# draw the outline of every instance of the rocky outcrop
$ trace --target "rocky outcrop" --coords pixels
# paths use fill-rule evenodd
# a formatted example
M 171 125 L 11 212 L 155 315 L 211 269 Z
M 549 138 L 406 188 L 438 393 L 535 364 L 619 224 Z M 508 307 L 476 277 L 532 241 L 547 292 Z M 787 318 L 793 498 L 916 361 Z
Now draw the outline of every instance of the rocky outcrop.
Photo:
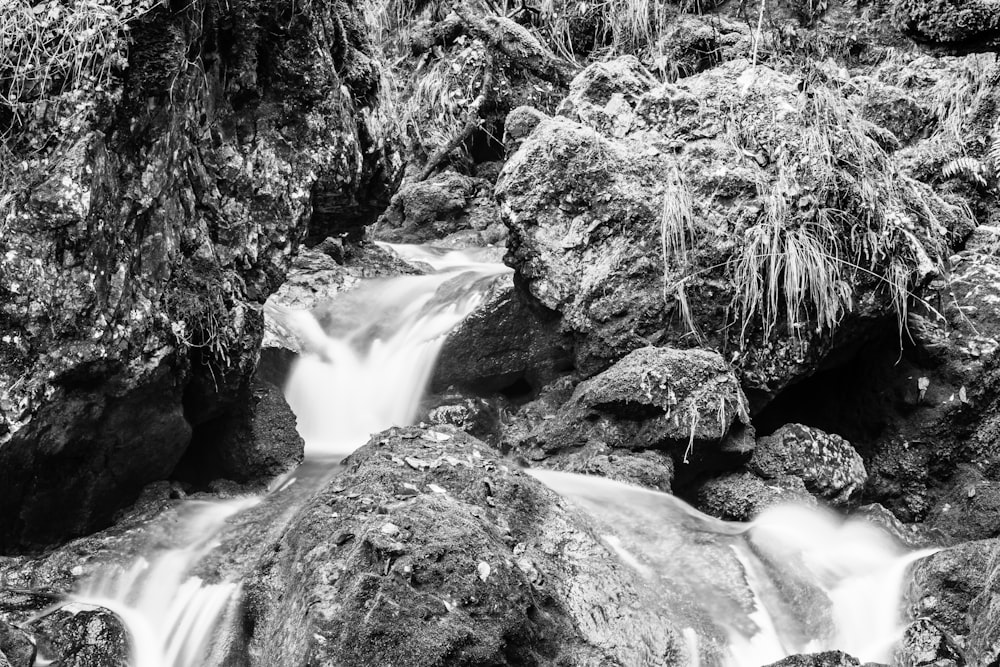
M 438 390 L 453 386 L 481 393 L 506 391 L 519 398 L 536 392 L 560 373 L 572 367 L 568 343 L 558 331 L 554 316 L 533 304 L 516 288 L 509 277 L 498 282 L 489 298 L 447 336 L 433 374 L 432 387 Z
M 489 447 L 452 428 L 397 428 L 379 435 L 351 456 L 346 474 L 331 483 L 301 511 L 245 587 L 251 665 L 333 661 L 345 665 L 396 664 L 412 665 L 637 664 L 643 660 L 670 662 L 689 659 L 678 630 L 656 605 L 638 602 L 643 595 L 630 570 L 622 568 L 553 494 L 503 461 Z
M 709 351 L 646 347 L 633 351 L 606 371 L 580 384 L 552 418 L 543 420 L 517 444 L 517 450 L 530 460 L 539 461 L 557 454 L 570 455 L 582 448 L 591 454 L 593 449 L 662 450 L 686 462 L 694 454 L 705 457 L 705 451 L 716 453 L 721 449 L 744 451 L 749 419 L 746 400 L 735 376 L 721 357 Z
M 509 258 L 531 296 L 562 316 L 562 328 L 575 337 L 576 368 L 589 375 L 602 370 L 632 350 L 651 344 L 702 344 L 729 350 L 743 381 L 761 403 L 790 382 L 815 371 L 821 360 L 877 321 L 894 315 L 889 281 L 854 272 L 839 260 L 813 267 L 828 277 L 792 287 L 793 308 L 769 308 L 785 299 L 782 286 L 769 296 L 768 277 L 781 275 L 781 263 L 807 246 L 836 254 L 823 235 L 846 239 L 850 235 L 835 223 L 815 237 L 797 236 L 799 221 L 821 219 L 834 200 L 849 219 L 867 220 L 870 207 L 900 212 L 875 224 L 885 231 L 900 224 L 908 230 L 891 253 L 908 259 L 906 265 L 875 267 L 879 277 L 891 270 L 906 276 L 906 285 L 925 284 L 942 258 L 943 231 L 966 220 L 965 214 L 917 183 L 896 179 L 886 130 L 863 120 L 860 111 L 837 88 L 802 96 L 796 78 L 738 59 L 671 84 L 650 85 L 650 76 L 629 59 L 588 67 L 576 80 L 559 117 L 542 122 L 507 163 L 496 188 L 503 218 L 510 229 Z M 843 161 L 813 164 L 808 146 L 815 138 L 833 151 L 847 150 L 867 157 L 863 178 L 877 178 L 886 186 L 876 201 L 867 199 Z M 601 72 L 613 66 L 622 71 L 619 87 Z M 844 183 L 838 190 L 815 190 L 815 183 Z M 922 214 L 912 211 L 906 201 L 926 202 Z M 735 313 L 742 327 L 723 320 Z M 776 265 L 759 258 L 782 257 Z
M 840 651 L 827 651 L 822 653 L 793 655 L 766 666 L 769 667 L 857 667 L 861 664 L 857 659 L 847 654 Z
M 923 0 L 893 0 L 893 18 L 898 28 L 913 39 L 931 44 L 970 50 L 986 50 L 1000 43 L 1000 17 L 994 0 L 946 0 L 942 2 Z
M 0 665 L 4 656 L 11 667 L 34 667 L 37 657 L 67 667 L 129 667 L 131 658 L 130 639 L 122 621 L 107 608 L 79 605 L 58 596 L 0 590 Z
M 713 478 L 703 483 L 697 490 L 698 507 L 709 514 L 724 519 L 738 521 L 750 521 L 768 507 L 788 503 L 810 506 L 816 506 L 816 500 L 808 491 L 805 484 L 800 477 L 789 476 L 766 480 L 750 472 L 740 472 Z
M 292 253 L 304 238 L 321 238 L 370 221 L 385 202 L 397 166 L 356 112 L 374 102 L 378 72 L 356 8 L 349 3 L 313 4 L 302 10 L 251 2 L 197 2 L 168 7 L 161 2 L 132 20 L 129 41 L 105 45 L 128 61 L 124 77 L 90 89 L 91 79 L 64 81 L 59 89 L 34 91 L 48 113 L 20 116 L 26 124 L 13 129 L 24 141 L 13 145 L 14 159 L 35 175 L 12 192 L 19 213 L 6 218 L 0 244 L 0 471 L 0 551 L 40 546 L 105 525 L 117 508 L 133 500 L 145 483 L 168 476 L 187 448 L 193 430 L 226 414 L 249 382 L 263 330 L 259 305 L 278 287 Z M 63 144 L 50 158 L 33 148 L 32 135 Z M 65 109 L 83 110 L 80 117 L 57 117 Z M 109 38 L 125 40 L 124 30 Z
M 393 197 L 388 209 L 369 230 L 374 239 L 396 243 L 418 243 L 433 242 L 437 244 L 479 247 L 502 244 L 506 237 L 506 228 L 501 224 L 492 195 L 493 183 L 480 178 L 475 178 L 448 171 L 436 175 L 424 181 L 405 183 Z
M 834 504 L 845 504 L 864 487 L 867 477 L 864 461 L 855 449 L 842 437 L 799 424 L 790 424 L 782 427 L 772 434 L 758 439 L 752 456 L 746 467 L 764 479 L 774 479 L 790 476 L 799 477 L 810 491 Z

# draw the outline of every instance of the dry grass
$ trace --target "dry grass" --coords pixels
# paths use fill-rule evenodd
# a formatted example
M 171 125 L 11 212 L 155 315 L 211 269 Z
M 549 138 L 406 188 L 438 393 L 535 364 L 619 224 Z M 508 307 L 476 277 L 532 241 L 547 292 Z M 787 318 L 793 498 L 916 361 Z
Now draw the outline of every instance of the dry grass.
M 898 172 L 884 146 L 893 140 L 885 131 L 860 117 L 837 86 L 816 85 L 805 105 L 801 132 L 775 150 L 777 179 L 758 184 L 764 206 L 757 223 L 745 230 L 730 265 L 737 293 L 733 300 L 740 318 L 742 342 L 758 323 L 767 338 L 783 325 L 788 336 L 801 340 L 807 332 L 832 331 L 853 307 L 853 285 L 875 282 L 875 289 L 884 290 L 894 305 L 901 327 L 905 324 L 911 284 L 939 270 L 944 230 L 929 201 L 933 194 L 928 187 Z

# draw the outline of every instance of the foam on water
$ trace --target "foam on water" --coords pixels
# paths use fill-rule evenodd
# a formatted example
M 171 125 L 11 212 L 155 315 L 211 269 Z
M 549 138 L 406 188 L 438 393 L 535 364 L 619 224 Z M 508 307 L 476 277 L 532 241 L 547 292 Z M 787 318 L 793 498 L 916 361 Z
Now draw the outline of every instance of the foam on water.
M 503 265 L 486 261 L 479 254 L 428 249 L 417 246 L 389 246 L 405 259 L 434 267 L 437 273 L 368 281 L 345 296 L 342 303 L 327 304 L 312 310 L 292 310 L 269 304 L 264 309 L 273 324 L 295 338 L 304 350 L 292 369 L 285 395 L 297 417 L 300 432 L 306 442 L 306 465 L 272 484 L 273 493 L 283 493 L 294 485 L 301 498 L 310 492 L 301 486 L 320 487 L 337 459 L 364 444 L 371 434 L 396 425 L 412 424 L 445 336 L 485 299 L 497 278 L 511 271 Z M 225 648 L 218 640 L 238 599 L 239 582 L 226 581 L 207 583 L 189 573 L 216 547 L 230 517 L 267 499 L 248 498 L 228 501 L 190 502 L 181 507 L 177 522 L 181 529 L 169 547 L 150 546 L 148 553 L 125 568 L 109 568 L 83 584 L 74 598 L 80 603 L 104 606 L 119 614 L 131 634 L 131 667 L 195 667 L 222 664 Z M 335 318 L 344 312 L 352 319 Z

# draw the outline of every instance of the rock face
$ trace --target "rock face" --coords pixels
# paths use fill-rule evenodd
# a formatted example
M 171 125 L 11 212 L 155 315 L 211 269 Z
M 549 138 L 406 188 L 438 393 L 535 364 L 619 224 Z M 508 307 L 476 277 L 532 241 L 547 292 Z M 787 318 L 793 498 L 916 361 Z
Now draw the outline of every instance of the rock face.
M 432 386 L 438 390 L 453 386 L 480 392 L 512 391 L 516 394 L 528 394 L 539 389 L 559 373 L 571 367 L 572 362 L 568 343 L 558 331 L 553 315 L 531 304 L 514 286 L 508 277 L 500 282 L 489 299 L 447 336 L 433 375 Z
M 864 487 L 867 477 L 863 460 L 850 444 L 841 437 L 799 424 L 788 424 L 769 436 L 759 438 L 747 468 L 766 479 L 794 476 L 800 478 L 811 492 L 827 499 L 834 504 L 845 504 Z
M 443 242 L 481 247 L 496 244 L 502 244 L 506 236 L 506 228 L 501 224 L 492 195 L 493 183 L 483 179 L 471 177 L 448 171 L 434 176 L 425 181 L 404 184 L 393 197 L 389 207 L 370 230 L 371 234 L 380 240 L 397 243 Z
M 767 295 L 783 268 L 759 257 L 788 257 L 806 247 L 833 249 L 822 237 L 797 236 L 798 221 L 823 219 L 832 203 L 850 219 L 873 221 L 867 210 L 898 211 L 875 225 L 886 231 L 898 223 L 916 232 L 899 237 L 898 256 L 913 258 L 912 265 L 875 268 L 905 274 L 914 285 L 926 281 L 941 258 L 945 231 L 968 217 L 918 183 L 895 177 L 890 155 L 894 145 L 885 130 L 863 120 L 860 110 L 837 90 L 802 97 L 795 78 L 737 59 L 671 84 L 659 85 L 632 60 L 622 59 L 589 67 L 576 78 L 560 116 L 540 123 L 506 164 L 496 188 L 503 221 L 510 229 L 509 258 L 531 296 L 562 316 L 562 328 L 574 336 L 576 365 L 586 376 L 601 371 L 635 348 L 651 345 L 703 344 L 729 351 L 748 390 L 766 398 L 795 379 L 814 371 L 820 360 L 843 344 L 843 331 L 857 331 L 894 313 L 886 283 L 819 263 L 814 268 L 828 277 L 790 288 L 793 307 L 777 309 L 783 287 Z M 815 164 L 808 147 L 815 139 L 834 150 L 866 155 L 865 175 L 884 174 L 886 188 L 875 201 L 854 187 L 845 161 Z M 844 183 L 836 192 L 815 188 L 816 183 Z M 914 213 L 906 201 L 925 201 L 924 213 Z M 849 235 L 835 224 L 825 229 L 838 238 Z M 837 291 L 836 284 L 853 291 L 853 298 Z M 743 326 L 730 326 L 734 314 Z
M 655 605 L 640 602 L 641 588 L 592 535 L 581 527 L 555 496 L 525 474 L 509 468 L 489 447 L 454 429 L 441 426 L 431 429 L 409 428 L 388 430 L 351 456 L 348 470 L 305 506 L 245 587 L 250 665 L 321 663 L 352 664 L 460 665 L 581 664 L 634 665 L 646 660 L 673 665 L 690 659 L 678 631 Z
M 605 455 L 613 450 L 660 450 L 686 461 L 693 453 L 704 454 L 704 450 L 717 453 L 721 447 L 741 448 L 749 422 L 746 399 L 735 376 L 719 355 L 706 351 L 648 347 L 633 351 L 606 371 L 580 384 L 552 418 L 543 420 L 517 444 L 517 450 L 531 460 L 538 461 L 557 455 L 589 458 L 595 454 Z M 568 469 L 581 470 L 572 464 Z
M 289 257 L 303 238 L 322 238 L 368 222 L 387 199 L 387 188 L 397 168 L 355 111 L 373 103 L 378 75 L 357 9 L 351 3 L 315 4 L 299 12 L 264 2 L 197 2 L 168 7 L 161 2 L 132 20 L 130 41 L 110 44 L 128 62 L 124 81 L 113 77 L 106 88 L 87 88 L 86 80 L 64 82 L 74 101 L 67 108 L 59 90 L 35 90 L 51 109 L 83 109 L 82 116 L 67 119 L 31 114 L 20 128 L 26 153 L 13 155 L 41 177 L 13 189 L 16 213 L 7 217 L 0 245 L 0 329 L 0 552 L 44 545 L 106 524 L 114 510 L 134 499 L 142 485 L 170 474 L 199 426 L 224 415 L 249 382 L 263 331 L 259 306 L 281 281 Z M 40 159 L 28 137 L 39 134 L 70 148 Z
M 38 657 L 69 667 L 127 667 L 130 663 L 130 639 L 122 622 L 113 612 L 101 607 L 81 609 L 69 601 L 51 595 L 20 593 L 3 590 L 0 594 L 0 665 L 5 656 L 10 667 L 32 667 Z
M 901 30 L 916 40 L 950 47 L 986 50 L 1000 42 L 1000 15 L 997 11 L 996 3 L 991 0 L 948 0 L 944 2 L 930 2 L 926 0 L 894 0 L 893 5 L 893 19 Z
M 727 520 L 750 521 L 768 507 L 785 503 L 794 503 L 802 505 L 816 505 L 816 499 L 809 494 L 802 479 L 794 476 L 780 477 L 776 479 L 765 480 L 752 473 L 741 472 L 710 479 L 699 487 L 697 495 L 699 508 L 710 514 Z

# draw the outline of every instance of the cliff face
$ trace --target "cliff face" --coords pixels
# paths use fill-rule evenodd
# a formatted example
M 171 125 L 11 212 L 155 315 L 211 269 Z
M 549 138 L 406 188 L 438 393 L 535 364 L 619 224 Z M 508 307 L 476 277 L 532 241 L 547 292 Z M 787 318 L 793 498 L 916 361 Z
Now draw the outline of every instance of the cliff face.
M 324 237 L 370 221 L 383 206 L 398 166 L 370 125 L 380 74 L 353 2 L 264 3 L 254 0 L 157 4 L 109 33 L 104 57 L 126 59 L 104 76 L 47 81 L 0 104 L 0 118 L 7 126 L 4 216 L 0 223 L 0 523 L 0 552 L 40 546 L 99 527 L 148 482 L 170 474 L 200 427 L 225 418 L 255 368 L 263 326 L 259 306 L 280 283 L 290 258 L 302 239 Z

